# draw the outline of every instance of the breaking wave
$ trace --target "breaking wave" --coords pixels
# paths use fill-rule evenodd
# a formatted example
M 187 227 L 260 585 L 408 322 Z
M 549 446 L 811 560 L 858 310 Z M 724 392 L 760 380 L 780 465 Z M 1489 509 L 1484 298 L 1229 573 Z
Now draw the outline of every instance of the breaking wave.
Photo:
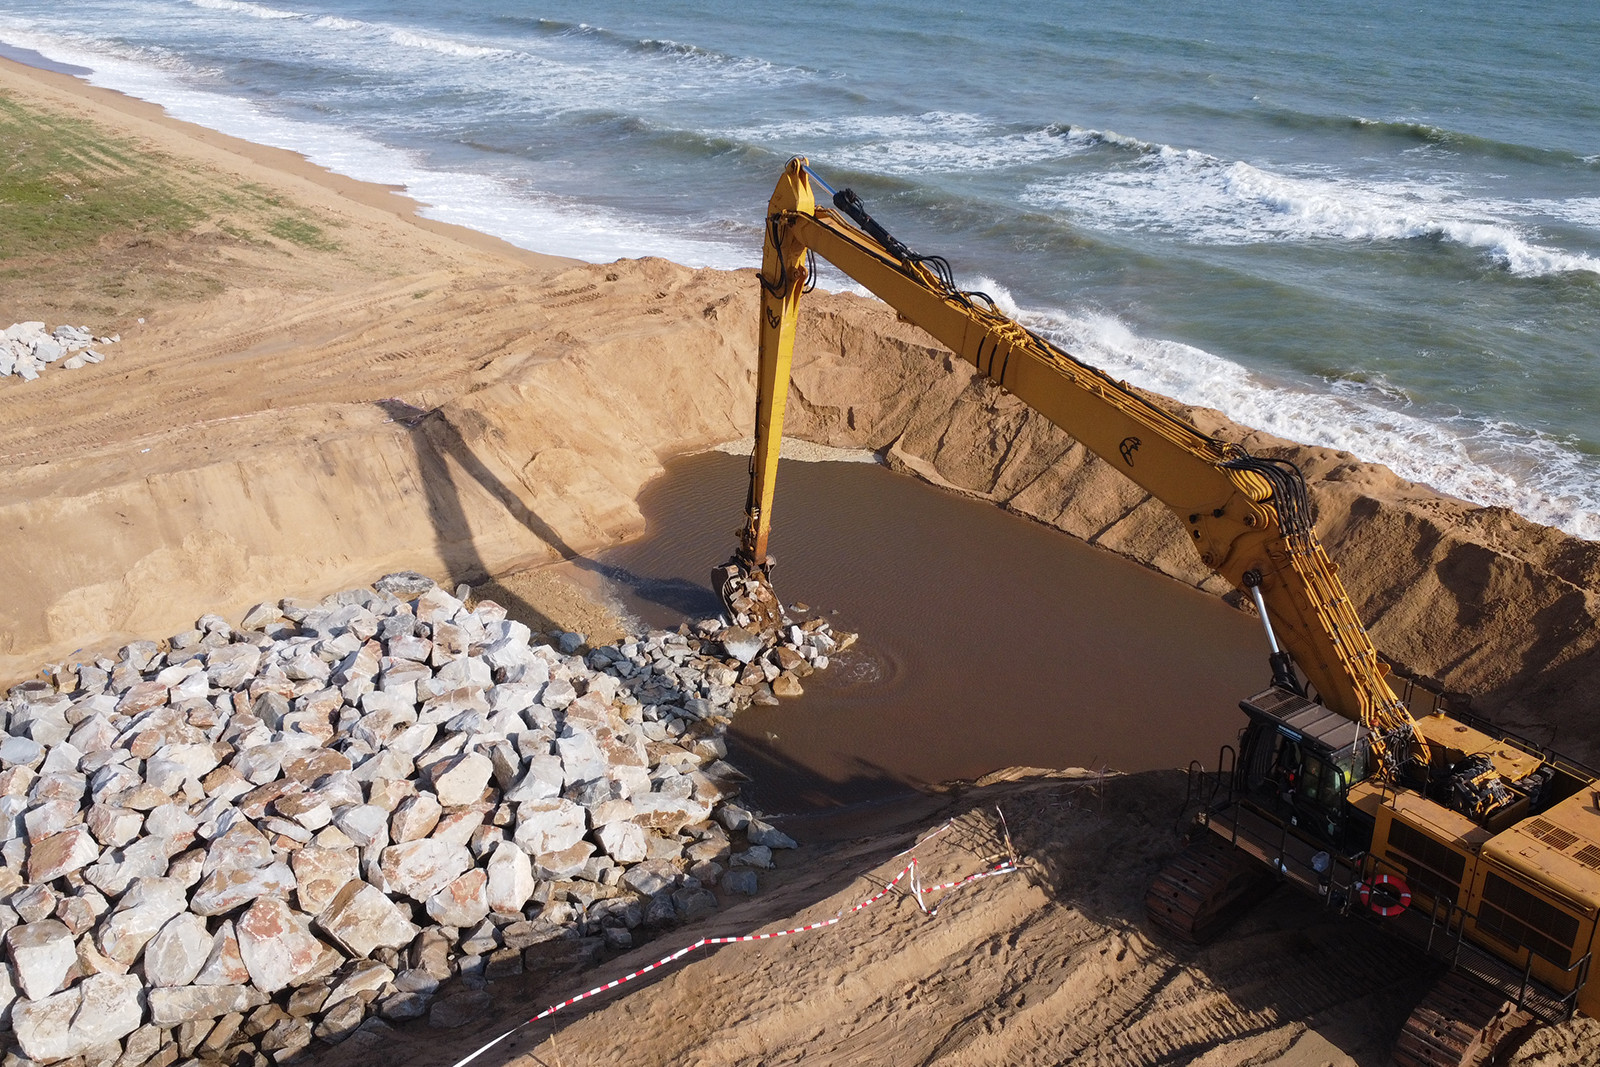
M 1478 250 L 1514 275 L 1532 277 L 1584 272 L 1600 274 L 1600 257 L 1542 245 L 1529 226 L 1510 215 L 1532 205 L 1473 198 L 1448 179 L 1354 180 L 1326 170 L 1295 175 L 1278 174 L 1241 161 L 1230 162 L 1196 151 L 1143 143 L 1109 135 L 1084 135 L 1139 152 L 1131 164 L 1034 182 L 1022 193 L 1022 201 L 1036 207 L 1064 211 L 1088 227 L 1167 233 L 1192 242 L 1231 245 L 1278 241 L 1376 241 L 1437 240 Z M 1580 202 L 1577 213 L 1586 220 L 1594 214 L 1592 202 Z
M 1600 540 L 1600 470 L 1593 459 L 1554 437 L 1503 421 L 1440 413 L 1431 416 L 1406 408 L 1414 406 L 1405 393 L 1382 380 L 1272 381 L 1238 364 L 1192 345 L 1141 336 L 1113 315 L 1023 309 L 1003 286 L 987 277 L 974 279 L 973 286 L 990 294 L 1009 315 L 1115 378 L 1187 403 L 1218 409 L 1240 424 L 1309 445 L 1342 449 L 1364 460 L 1384 464 L 1401 477 L 1480 505 L 1509 507 L 1525 517 L 1587 539 Z

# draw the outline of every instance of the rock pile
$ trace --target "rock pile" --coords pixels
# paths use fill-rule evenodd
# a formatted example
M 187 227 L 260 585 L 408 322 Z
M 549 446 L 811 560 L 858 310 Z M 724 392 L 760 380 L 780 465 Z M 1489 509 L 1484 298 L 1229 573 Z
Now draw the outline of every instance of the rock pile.
M 288 600 L 251 609 L 237 629 L 213 614 L 163 644 L 132 642 L 113 659 L 50 668 L 46 680 L 15 685 L 0 706 L 0 941 L 0 1025 L 8 1064 L 68 1062 L 93 1067 L 211 1063 L 276 1064 L 353 1036 L 377 1044 L 391 1021 L 430 1015 L 434 1025 L 462 1025 L 483 1008 L 489 978 L 582 965 L 645 934 L 715 910 L 721 893 L 752 893 L 774 850 L 795 842 L 731 800 L 742 776 L 725 761 L 724 726 L 739 707 L 792 689 L 842 641 L 820 619 L 788 628 L 775 644 L 714 620 L 587 651 L 580 633 L 535 634 L 489 600 L 469 606 L 421 576 L 404 572 L 318 602 Z
M 104 346 L 120 341 L 119 335 L 95 338 L 87 327 L 62 325 L 47 334 L 44 322 L 32 321 L 13 324 L 0 335 L 0 377 L 15 375 L 30 381 L 36 379 L 44 366 L 59 362 L 64 369 L 79 369 L 87 364 L 103 362 L 104 356 L 89 345 L 94 344 Z

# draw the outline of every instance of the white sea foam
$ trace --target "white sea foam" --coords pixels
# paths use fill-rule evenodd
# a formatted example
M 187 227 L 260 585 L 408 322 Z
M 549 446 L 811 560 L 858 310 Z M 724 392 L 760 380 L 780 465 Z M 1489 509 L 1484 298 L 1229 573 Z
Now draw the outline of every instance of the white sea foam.
M 1529 208 L 1551 216 L 1560 220 L 1600 231 L 1600 197 L 1586 197 L 1564 200 L 1535 200 L 1528 203 Z
M 480 58 L 494 56 L 506 56 L 515 54 L 512 50 L 471 44 L 446 38 L 437 37 L 396 28 L 389 33 L 390 40 L 403 47 L 417 48 L 442 54 L 466 58 Z
M 347 31 L 355 31 L 369 28 L 370 24 L 357 20 L 349 19 L 337 16 L 324 15 L 311 19 L 311 25 L 317 28 Z
M 304 13 L 278 9 L 242 0 L 187 0 L 195 7 L 244 15 L 255 18 L 271 20 L 300 19 L 306 17 Z
M 1516 205 L 1470 197 L 1447 179 L 1357 180 L 1329 173 L 1277 174 L 1241 161 L 1228 162 L 1201 152 L 1164 146 L 1144 146 L 1133 164 L 1037 182 L 1026 188 L 1021 199 L 1034 206 L 1066 210 L 1075 221 L 1106 228 L 1164 232 L 1198 243 L 1223 244 L 1326 240 L 1366 242 L 1435 239 L 1478 249 L 1515 275 L 1531 276 L 1600 271 L 1600 257 L 1539 245 L 1527 225 L 1515 218 Z
M 1387 382 L 1314 382 L 1272 381 L 1222 357 L 1179 342 L 1142 337 L 1113 315 L 1031 310 L 1018 307 L 1005 288 L 989 278 L 977 278 L 971 285 L 992 295 L 1005 312 L 1111 376 L 1184 402 L 1219 409 L 1237 422 L 1302 443 L 1342 449 L 1366 460 L 1385 464 L 1402 477 L 1479 504 L 1510 507 L 1523 516 L 1591 540 L 1600 540 L 1600 474 L 1595 461 L 1553 437 L 1503 422 L 1464 417 L 1430 418 L 1405 410 L 1410 400 Z
M 1089 145 L 1063 126 L 1011 132 L 991 121 L 972 114 L 936 111 L 912 115 L 852 116 L 847 118 L 762 124 L 730 131 L 729 135 L 784 151 L 819 150 L 825 147 L 829 166 L 900 176 L 934 173 L 987 171 L 1060 159 L 1085 151 Z

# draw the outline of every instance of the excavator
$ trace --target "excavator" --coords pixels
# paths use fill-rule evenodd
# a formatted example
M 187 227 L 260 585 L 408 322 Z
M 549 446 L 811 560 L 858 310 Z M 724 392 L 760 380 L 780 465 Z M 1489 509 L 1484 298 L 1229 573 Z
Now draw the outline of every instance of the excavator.
M 1239 703 L 1246 717 L 1236 747 L 1224 746 L 1215 772 L 1204 774 L 1188 846 L 1153 880 L 1145 902 L 1152 926 L 1180 940 L 1202 943 L 1277 885 L 1288 883 L 1340 915 L 1381 924 L 1444 965 L 1397 1038 L 1393 1054 L 1402 1067 L 1453 1067 L 1490 1062 L 1536 1026 L 1580 1013 L 1600 1017 L 1600 981 L 1589 980 L 1600 911 L 1600 774 L 1497 728 L 1436 688 L 1400 677 L 1379 654 L 1317 537 L 1304 477 L 1294 465 L 1214 438 L 1004 315 L 985 294 L 959 290 L 947 260 L 914 252 L 882 227 L 850 189 L 835 190 L 798 156 L 785 169 L 770 199 L 761 272 L 758 392 L 746 520 L 735 556 L 712 576 L 729 616 L 766 632 L 784 623 L 783 607 L 772 587 L 768 544 L 799 305 L 821 256 L 1172 509 L 1203 562 L 1247 595 L 1265 629 L 1271 684 Z

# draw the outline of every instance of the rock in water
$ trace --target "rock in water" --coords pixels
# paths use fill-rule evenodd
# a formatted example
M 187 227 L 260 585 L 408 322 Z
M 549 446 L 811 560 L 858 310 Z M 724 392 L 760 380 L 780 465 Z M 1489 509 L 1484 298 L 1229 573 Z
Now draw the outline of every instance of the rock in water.
M 742 663 L 750 663 L 764 650 L 765 644 L 761 637 L 737 626 L 730 626 L 721 633 L 720 639 L 728 655 Z

